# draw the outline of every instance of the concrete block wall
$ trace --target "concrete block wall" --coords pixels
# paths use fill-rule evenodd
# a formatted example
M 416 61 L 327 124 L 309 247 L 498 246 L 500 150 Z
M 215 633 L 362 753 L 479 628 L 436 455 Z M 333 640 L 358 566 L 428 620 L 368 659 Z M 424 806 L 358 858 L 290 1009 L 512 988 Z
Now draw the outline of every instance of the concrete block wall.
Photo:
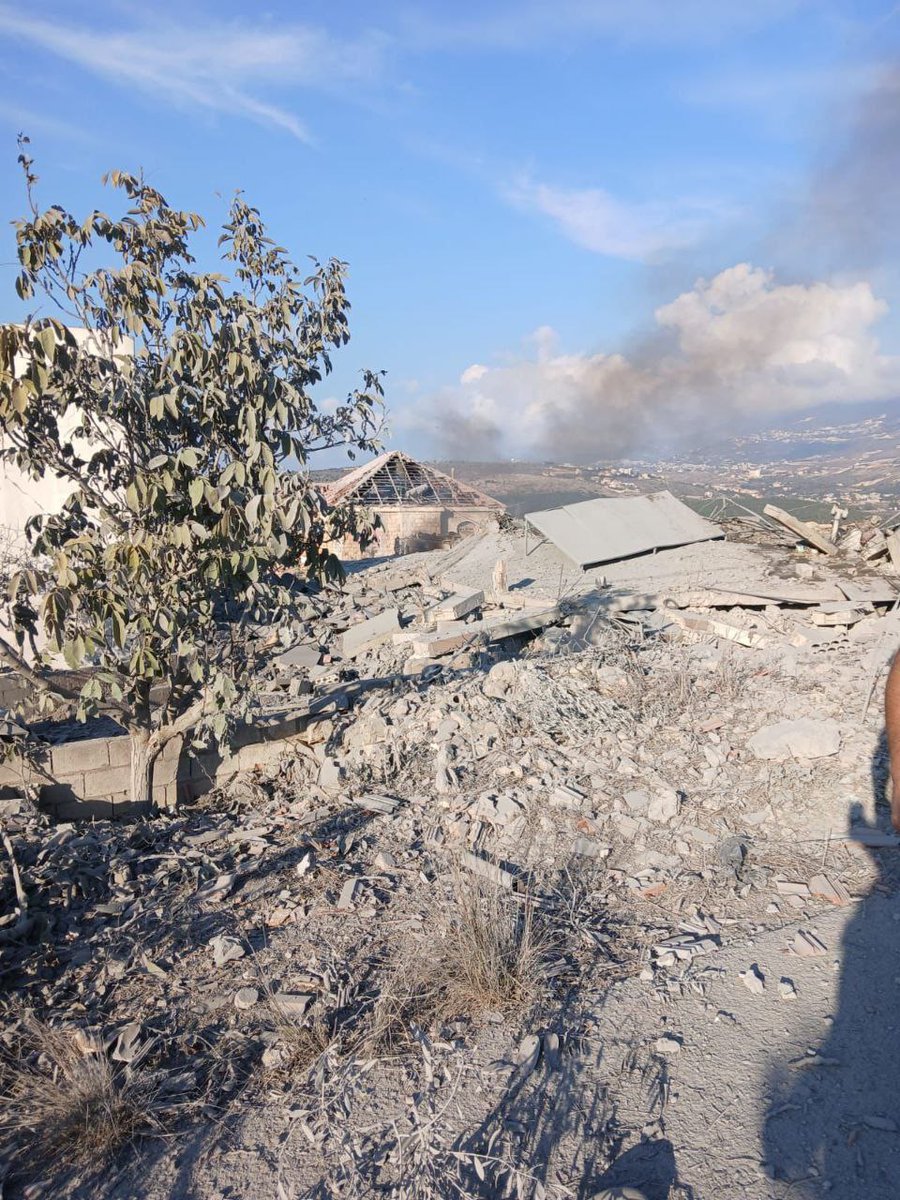
M 33 765 L 19 760 L 0 763 L 0 792 L 28 785 L 38 787 L 41 806 L 59 820 L 115 819 L 142 814 L 148 808 L 132 800 L 130 786 L 130 739 L 127 735 L 68 742 L 48 748 L 41 761 Z M 153 807 L 172 810 L 179 801 L 195 798 L 231 780 L 237 773 L 272 764 L 296 742 L 323 743 L 331 731 L 329 721 L 312 721 L 303 715 L 285 717 L 275 722 L 242 728 L 227 753 L 205 752 L 193 756 L 187 753 L 180 737 L 172 740 L 155 761 L 153 777 Z

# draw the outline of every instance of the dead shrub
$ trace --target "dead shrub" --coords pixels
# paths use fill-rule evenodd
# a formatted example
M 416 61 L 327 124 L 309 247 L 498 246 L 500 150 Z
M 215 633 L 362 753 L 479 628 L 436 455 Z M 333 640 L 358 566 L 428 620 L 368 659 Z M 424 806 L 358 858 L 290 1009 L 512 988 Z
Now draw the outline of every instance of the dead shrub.
M 432 984 L 440 996 L 439 1015 L 445 1018 L 461 1015 L 476 1017 L 490 1011 L 508 1015 L 520 1013 L 532 1004 L 540 989 L 543 963 L 550 949 L 550 935 L 536 926 L 534 907 L 530 897 L 515 895 L 456 876 L 455 885 L 455 911 L 435 962 Z
M 36 1155 L 43 1170 L 74 1172 L 102 1169 L 127 1143 L 138 1137 L 162 1133 L 159 1075 L 142 1070 L 138 1063 L 118 1064 L 110 1061 L 99 1038 L 81 1030 L 54 1028 L 29 1015 L 24 1019 L 0 1073 L 0 1140 L 18 1151 L 18 1161 L 26 1161 L 30 1153 Z
M 442 1006 L 441 990 L 433 976 L 429 962 L 409 956 L 404 958 L 394 966 L 384 978 L 361 1038 L 361 1046 L 366 1052 L 394 1054 L 407 1052 L 416 1044 L 413 1028 L 428 1030 L 438 1017 Z

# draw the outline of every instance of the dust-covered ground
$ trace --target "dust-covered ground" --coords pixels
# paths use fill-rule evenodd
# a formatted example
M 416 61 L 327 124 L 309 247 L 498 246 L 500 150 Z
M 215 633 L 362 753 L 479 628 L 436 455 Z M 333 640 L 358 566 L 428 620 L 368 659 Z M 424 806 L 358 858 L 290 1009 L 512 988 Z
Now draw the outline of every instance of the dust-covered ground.
M 888 833 L 880 693 L 897 626 L 875 612 L 823 647 L 790 644 L 796 615 L 770 607 L 745 619 L 768 636 L 752 649 L 723 640 L 686 641 L 681 629 L 596 615 L 580 640 L 561 632 L 473 648 L 409 675 L 394 644 L 318 670 L 314 690 L 337 678 L 344 689 L 323 720 L 318 743 L 180 813 L 135 823 L 51 826 L 22 799 L 1 800 L 6 838 L 2 916 L 4 1195 L 154 1198 L 594 1196 L 605 1187 L 636 1186 L 649 1200 L 898 1196 L 900 1128 L 895 1082 L 900 1075 L 898 850 Z M 792 553 L 727 542 L 666 551 L 582 575 L 545 545 L 526 555 L 521 533 L 483 537 L 448 556 L 417 556 L 354 570 L 346 586 L 366 615 L 415 572 L 485 588 L 497 558 L 506 560 L 510 590 L 558 599 L 702 589 L 765 591 L 793 574 Z M 841 575 L 841 564 L 815 568 L 824 585 Z

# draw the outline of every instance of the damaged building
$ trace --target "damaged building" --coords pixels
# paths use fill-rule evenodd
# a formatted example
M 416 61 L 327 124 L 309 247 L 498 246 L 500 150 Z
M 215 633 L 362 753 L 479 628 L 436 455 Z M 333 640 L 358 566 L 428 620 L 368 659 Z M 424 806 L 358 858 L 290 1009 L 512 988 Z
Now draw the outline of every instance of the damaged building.
M 434 549 L 484 527 L 506 510 L 503 504 L 475 488 L 431 466 L 416 461 L 400 451 L 390 451 L 355 469 L 336 481 L 323 485 L 323 493 L 330 504 L 353 504 L 366 509 L 379 518 L 375 541 L 361 553 L 374 556 L 403 554 Z M 350 538 L 335 551 L 344 559 L 361 557 L 359 548 Z

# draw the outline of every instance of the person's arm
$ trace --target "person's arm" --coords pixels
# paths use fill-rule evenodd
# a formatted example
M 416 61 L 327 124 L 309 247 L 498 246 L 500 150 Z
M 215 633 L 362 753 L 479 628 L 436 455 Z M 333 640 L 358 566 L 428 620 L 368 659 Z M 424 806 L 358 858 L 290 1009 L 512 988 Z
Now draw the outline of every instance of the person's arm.
M 895 829 L 900 831 L 900 652 L 895 656 L 888 676 L 885 692 L 885 729 L 890 761 L 892 788 L 891 807 L 892 823 Z

